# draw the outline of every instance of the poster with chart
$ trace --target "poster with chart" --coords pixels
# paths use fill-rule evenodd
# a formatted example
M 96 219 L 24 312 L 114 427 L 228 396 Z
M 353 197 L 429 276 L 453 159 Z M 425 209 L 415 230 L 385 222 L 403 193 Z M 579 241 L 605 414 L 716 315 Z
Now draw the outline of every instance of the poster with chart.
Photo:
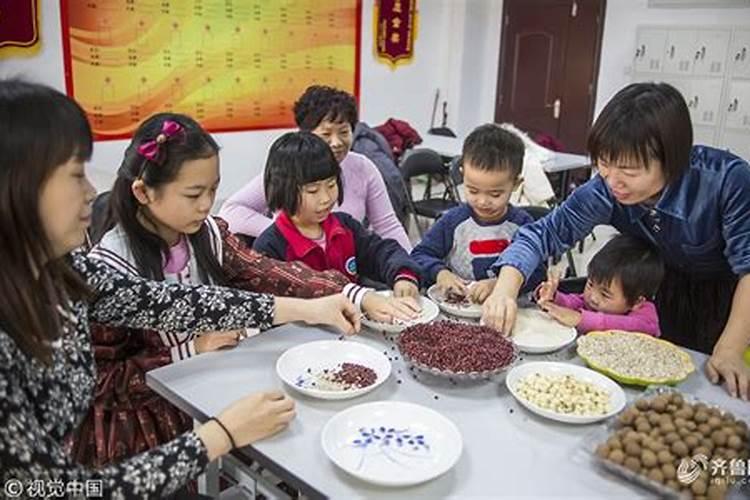
M 169 111 L 191 115 L 210 131 L 234 131 L 294 127 L 292 108 L 294 102 L 307 86 L 317 83 L 338 87 L 359 96 L 359 76 L 361 0 L 61 0 L 62 26 L 67 93 L 81 104 L 88 114 L 97 139 L 127 138 L 142 120 L 156 112 Z

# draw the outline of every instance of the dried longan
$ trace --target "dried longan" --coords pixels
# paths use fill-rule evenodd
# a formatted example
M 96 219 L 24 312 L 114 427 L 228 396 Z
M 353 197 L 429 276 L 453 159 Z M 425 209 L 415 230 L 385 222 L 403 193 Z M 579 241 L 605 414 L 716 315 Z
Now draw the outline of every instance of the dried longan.
M 664 396 L 659 396 L 654 399 L 651 404 L 651 407 L 658 412 L 664 412 L 669 404 L 668 398 Z
M 716 416 L 711 416 L 707 422 L 709 426 L 713 429 L 719 429 L 722 425 L 722 419 Z
M 663 474 L 660 469 L 656 468 L 655 469 L 651 469 L 648 474 L 648 478 L 652 480 L 657 482 L 662 483 L 664 482 L 664 478 Z
M 711 434 L 711 438 L 716 445 L 722 447 L 726 445 L 728 440 L 727 441 L 727 436 L 723 431 L 717 430 Z
M 636 401 L 636 407 L 638 410 L 645 411 L 649 409 L 650 407 L 650 403 L 648 399 L 643 398 Z
M 676 470 L 675 466 L 671 463 L 665 463 L 661 465 L 661 471 L 663 475 L 666 480 L 671 480 L 676 478 Z
M 671 446 L 672 444 L 680 439 L 680 436 L 675 432 L 673 432 L 668 434 L 664 437 L 664 441 L 666 444 Z
M 690 435 L 686 437 L 685 436 L 684 441 L 685 443 L 689 449 L 693 449 L 699 446 L 700 442 L 700 440 L 694 435 Z
M 672 394 L 671 399 L 672 404 L 674 404 L 680 406 L 684 404 L 684 399 L 681 394 L 676 393 Z
M 699 424 L 702 424 L 707 422 L 709 418 L 707 412 L 703 411 L 697 411 L 694 416 L 694 421 Z
M 646 421 L 644 421 L 636 425 L 636 429 L 638 432 L 642 432 L 647 433 L 651 430 L 651 425 Z
M 707 457 L 711 456 L 711 451 L 706 447 L 701 445 L 693 449 L 692 454 L 695 455 L 701 455 L 701 454 Z
M 661 421 L 661 417 L 662 418 L 660 414 L 655 412 L 650 412 L 647 417 L 648 421 L 652 426 L 659 425 Z
M 660 451 L 657 454 L 657 458 L 660 463 L 665 464 L 670 464 L 672 463 L 674 459 L 670 452 L 665 449 Z
M 657 465 L 657 457 L 655 453 L 649 449 L 644 449 L 642 452 L 640 457 L 642 465 L 646 468 L 651 468 Z
M 625 453 L 620 449 L 615 449 L 610 452 L 608 459 L 609 460 L 614 463 L 619 465 L 623 464 L 623 463 L 625 459 Z
M 600 444 L 596 449 L 596 455 L 600 457 L 600 458 L 604 458 L 606 459 L 609 455 L 611 450 L 610 449 L 605 442 L 604 444 Z
M 711 430 L 710 426 L 706 423 L 702 423 L 697 426 L 697 428 L 698 432 L 707 437 L 711 435 Z
M 680 440 L 673 443 L 671 447 L 672 452 L 679 457 L 683 457 L 687 456 L 689 450 L 687 446 L 684 442 Z
M 607 440 L 607 446 L 611 449 L 621 449 L 622 447 L 622 443 L 620 439 L 616 437 L 612 437 Z
M 632 456 L 628 456 L 624 461 L 623 465 L 630 470 L 636 473 L 640 472 L 641 464 L 639 459 Z
M 624 445 L 624 450 L 627 455 L 635 457 L 639 457 L 642 451 L 640 445 L 634 441 L 627 441 Z
M 743 444 L 742 440 L 738 435 L 734 434 L 727 439 L 727 445 L 730 449 L 737 450 L 741 450 L 743 446 Z
M 699 478 L 690 485 L 690 489 L 694 494 L 699 495 L 704 495 L 707 491 L 707 485 L 705 479 Z

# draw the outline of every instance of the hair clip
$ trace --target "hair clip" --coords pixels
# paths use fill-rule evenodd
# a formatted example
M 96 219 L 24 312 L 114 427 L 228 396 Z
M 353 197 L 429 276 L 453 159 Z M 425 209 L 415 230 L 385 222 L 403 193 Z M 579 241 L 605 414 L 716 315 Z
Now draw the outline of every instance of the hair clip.
M 183 132 L 183 127 L 178 122 L 170 120 L 165 120 L 162 125 L 161 131 L 155 139 L 144 142 L 137 149 L 138 153 L 149 161 L 159 164 L 163 163 L 163 157 L 160 158 L 160 146 L 173 137 Z

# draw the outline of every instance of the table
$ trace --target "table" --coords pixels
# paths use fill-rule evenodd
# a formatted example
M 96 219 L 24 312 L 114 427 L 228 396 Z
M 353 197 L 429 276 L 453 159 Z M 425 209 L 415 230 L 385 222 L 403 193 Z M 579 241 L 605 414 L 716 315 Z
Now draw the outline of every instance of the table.
M 596 498 L 649 498 L 648 492 L 610 476 L 592 464 L 581 445 L 598 425 L 574 426 L 550 421 L 532 414 L 516 403 L 503 383 L 487 382 L 456 386 L 445 380 L 421 374 L 418 381 L 410 374 L 391 342 L 381 334 L 364 330 L 362 334 L 344 341 L 373 345 L 393 357 L 393 371 L 389 380 L 366 396 L 343 401 L 323 401 L 304 396 L 288 388 L 283 389 L 297 401 L 297 417 L 288 430 L 276 436 L 234 452 L 235 458 L 255 460 L 311 498 L 425 499 L 444 498 L 458 499 L 505 496 L 564 497 L 573 499 Z M 371 485 L 348 475 L 329 461 L 320 444 L 322 426 L 337 412 L 354 405 L 381 400 L 408 401 L 433 408 L 452 420 L 458 427 L 464 439 L 464 451 L 456 466 L 444 475 L 424 484 L 406 488 L 388 488 Z M 147 383 L 156 392 L 199 421 L 216 414 L 233 401 L 251 392 L 284 387 L 275 371 L 276 358 L 287 349 L 302 342 L 336 338 L 336 334 L 319 328 L 288 324 L 243 341 L 233 350 L 203 354 L 147 373 Z M 737 416 L 750 421 L 750 404 L 731 398 L 720 387 L 712 386 L 700 371 L 706 356 L 691 352 L 699 371 L 680 385 L 680 389 L 732 411 Z M 570 362 L 581 363 L 570 350 L 543 358 L 573 358 Z M 635 390 L 626 389 L 629 400 L 639 393 Z M 528 360 L 541 357 L 523 356 Z

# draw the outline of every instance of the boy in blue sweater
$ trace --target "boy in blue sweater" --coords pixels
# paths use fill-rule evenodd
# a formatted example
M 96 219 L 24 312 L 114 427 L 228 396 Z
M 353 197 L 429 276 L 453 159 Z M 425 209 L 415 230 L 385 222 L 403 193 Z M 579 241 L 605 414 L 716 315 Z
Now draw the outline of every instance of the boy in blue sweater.
M 424 277 L 430 285 L 436 282 L 441 292 L 469 298 L 472 302 L 482 304 L 494 287 L 495 277 L 490 268 L 510 242 L 518 228 L 533 221 L 532 217 L 524 211 L 509 204 L 512 192 L 520 185 L 524 153 L 524 145 L 520 138 L 494 124 L 485 124 L 472 131 L 464 142 L 462 154 L 462 171 L 467 202 L 443 214 L 413 250 L 411 256 L 422 268 Z M 540 267 L 528 281 L 525 290 L 533 290 L 544 278 L 544 270 Z

